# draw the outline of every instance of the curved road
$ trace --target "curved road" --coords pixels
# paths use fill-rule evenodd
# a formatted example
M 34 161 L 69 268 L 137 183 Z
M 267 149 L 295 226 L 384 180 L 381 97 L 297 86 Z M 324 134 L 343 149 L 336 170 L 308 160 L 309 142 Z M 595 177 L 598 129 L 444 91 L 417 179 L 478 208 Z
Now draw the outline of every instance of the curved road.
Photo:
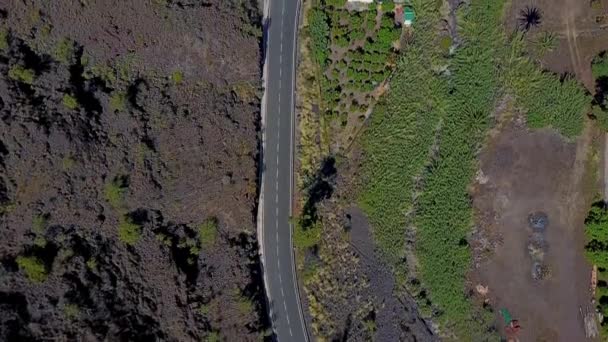
M 297 24 L 299 0 L 266 0 L 266 39 L 265 90 L 262 113 L 263 117 L 263 164 L 259 227 L 265 286 L 270 306 L 270 311 L 273 328 L 279 342 L 306 342 L 308 339 L 301 309 L 296 277 L 291 235 L 292 229 L 289 219 L 291 212 L 293 175 L 294 111 L 295 56 Z

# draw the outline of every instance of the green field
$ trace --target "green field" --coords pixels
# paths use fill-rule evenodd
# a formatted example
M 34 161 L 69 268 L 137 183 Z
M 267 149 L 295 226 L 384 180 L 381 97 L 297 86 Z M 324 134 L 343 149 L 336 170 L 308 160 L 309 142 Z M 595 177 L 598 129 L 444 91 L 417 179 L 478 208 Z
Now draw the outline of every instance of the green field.
M 414 2 L 418 20 L 413 27 L 414 39 L 404 50 L 391 81 L 391 90 L 374 112 L 370 124 L 363 136 L 364 157 L 362 186 L 359 201 L 372 223 L 375 241 L 398 273 L 404 268 L 405 238 L 408 227 L 416 231 L 415 251 L 418 267 L 414 273 L 422 283 L 418 295 L 422 313 L 432 315 L 443 331 L 453 332 L 461 340 L 481 340 L 489 338 L 487 328 L 492 314 L 474 307 L 467 299 L 464 285 L 471 261 L 467 239 L 473 224 L 471 201 L 467 188 L 475 173 L 475 155 L 483 143 L 486 131 L 493 123 L 492 115 L 497 102 L 505 95 L 510 95 L 517 107 L 527 114 L 530 127 L 553 127 L 569 138 L 580 134 L 590 99 L 581 86 L 572 80 L 563 80 L 552 74 L 541 72 L 524 53 L 522 36 L 507 37 L 502 30 L 503 0 L 473 0 L 469 6 L 463 6 L 458 12 L 460 44 L 451 55 L 446 53 L 445 40 L 436 29 L 440 19 L 439 1 L 422 0 Z

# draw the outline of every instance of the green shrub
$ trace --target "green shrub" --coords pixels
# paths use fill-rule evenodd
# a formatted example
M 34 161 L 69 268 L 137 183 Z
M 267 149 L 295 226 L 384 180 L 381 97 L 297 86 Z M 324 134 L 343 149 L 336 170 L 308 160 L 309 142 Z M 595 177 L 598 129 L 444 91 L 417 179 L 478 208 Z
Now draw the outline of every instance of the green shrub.
M 75 43 L 67 38 L 64 38 L 59 41 L 56 46 L 54 52 L 54 58 L 58 61 L 64 64 L 71 64 L 75 50 Z
M 315 60 L 320 66 L 324 67 L 327 63 L 329 46 L 329 28 L 327 16 L 323 10 L 317 9 L 310 10 L 309 19 L 310 24 L 308 29 L 310 34 L 312 46 L 311 47 Z
M 210 332 L 209 332 L 206 339 L 206 342 L 219 342 L 220 340 L 220 336 L 218 332 L 214 331 Z
M 29 69 L 27 69 L 19 65 L 15 65 L 9 69 L 8 75 L 11 79 L 27 84 L 32 84 L 34 81 L 35 75 L 33 71 Z
M 35 283 L 40 283 L 46 280 L 48 275 L 45 267 L 43 263 L 37 257 L 31 256 L 28 257 L 20 256 L 16 258 L 16 262 L 21 270 L 23 270 L 29 280 Z
M 242 295 L 240 295 L 237 300 L 237 307 L 239 312 L 244 315 L 249 315 L 253 312 L 254 308 L 254 305 L 252 301 L 248 298 Z
M 0 28 L 0 51 L 6 51 L 9 47 L 9 43 L 8 30 L 4 28 Z
M 105 199 L 114 209 L 118 209 L 122 208 L 123 204 L 123 198 L 128 186 L 126 179 L 123 177 L 118 176 L 113 179 L 105 185 L 104 190 Z
M 47 223 L 47 217 L 44 215 L 37 215 L 33 218 L 32 225 L 32 231 L 36 233 L 37 234 L 41 234 L 45 231 Z
M 439 44 L 442 51 L 447 54 L 449 52 L 452 45 L 452 40 L 450 36 L 444 36 L 442 37 L 441 38 Z
M 130 245 L 134 245 L 138 242 L 141 237 L 141 226 L 132 222 L 129 217 L 122 217 L 119 221 L 118 233 L 119 235 L 119 240 L 126 244 Z
M 598 79 L 602 77 L 608 77 L 608 52 L 604 51 L 593 59 L 592 64 L 592 72 L 595 79 Z
M 69 320 L 73 320 L 77 319 L 80 315 L 80 308 L 75 304 L 68 304 L 64 306 L 64 313 L 65 317 Z
M 182 71 L 177 70 L 172 73 L 171 78 L 174 84 L 177 85 L 181 84 L 183 81 L 184 76 Z
M 210 247 L 215 244 L 217 238 L 218 232 L 218 221 L 215 217 L 207 220 L 199 225 L 198 229 L 199 235 L 199 239 L 201 246 L 206 248 Z
M 64 94 L 62 101 L 63 105 L 67 108 L 73 110 L 77 109 L 79 105 L 77 99 L 71 95 L 69 94 Z
M 123 92 L 117 91 L 115 91 L 111 94 L 109 102 L 110 110 L 113 112 L 120 111 L 124 111 L 126 108 L 126 94 Z
M 303 250 L 313 247 L 319 243 L 321 239 L 321 223 L 315 221 L 313 225 L 304 229 L 300 223 L 294 225 L 293 230 L 293 241 L 295 248 Z

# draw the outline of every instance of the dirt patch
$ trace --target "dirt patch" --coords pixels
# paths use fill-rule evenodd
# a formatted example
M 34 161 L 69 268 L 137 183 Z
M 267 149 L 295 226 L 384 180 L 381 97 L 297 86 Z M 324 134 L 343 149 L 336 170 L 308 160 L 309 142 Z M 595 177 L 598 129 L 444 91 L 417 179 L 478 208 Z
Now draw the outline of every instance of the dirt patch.
M 608 41 L 608 0 L 589 1 L 575 0 L 514 0 L 505 16 L 507 32 L 512 32 L 518 29 L 521 12 L 527 7 L 539 9 L 541 17 L 540 25 L 531 28 L 526 34 L 529 44 L 529 49 L 532 55 L 536 55 L 540 60 L 544 68 L 559 74 L 572 73 L 593 93 L 595 86 L 590 65 L 593 58 L 600 52 L 607 49 L 606 41 Z M 553 48 L 539 55 L 539 47 L 538 40 L 544 32 L 555 34 L 556 41 Z
M 576 142 L 567 142 L 553 130 L 546 129 L 534 131 L 527 130 L 521 117 L 516 116 L 507 120 L 500 130 L 496 131 L 480 155 L 480 169 L 473 193 L 474 197 L 473 204 L 476 211 L 481 238 L 477 237 L 472 244 L 476 262 L 473 281 L 488 287 L 488 300 L 495 310 L 499 328 L 504 332 L 503 320 L 498 313 L 500 308 L 507 308 L 522 327 L 519 337 L 525 341 L 581 341 L 586 339 L 580 309 L 584 312 L 591 308 L 589 286 L 591 268 L 584 258 L 583 251 L 584 240 L 583 223 L 587 204 L 584 194 L 580 192 L 584 170 L 587 139 L 583 137 Z

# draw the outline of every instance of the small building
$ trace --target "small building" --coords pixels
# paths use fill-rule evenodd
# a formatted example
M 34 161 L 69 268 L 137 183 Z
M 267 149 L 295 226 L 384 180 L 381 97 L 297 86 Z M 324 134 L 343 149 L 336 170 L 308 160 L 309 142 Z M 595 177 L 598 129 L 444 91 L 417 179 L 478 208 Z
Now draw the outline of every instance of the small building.
M 372 3 L 375 1 L 373 0 L 347 0 L 347 2 L 352 3 L 368 3 L 366 4 Z

